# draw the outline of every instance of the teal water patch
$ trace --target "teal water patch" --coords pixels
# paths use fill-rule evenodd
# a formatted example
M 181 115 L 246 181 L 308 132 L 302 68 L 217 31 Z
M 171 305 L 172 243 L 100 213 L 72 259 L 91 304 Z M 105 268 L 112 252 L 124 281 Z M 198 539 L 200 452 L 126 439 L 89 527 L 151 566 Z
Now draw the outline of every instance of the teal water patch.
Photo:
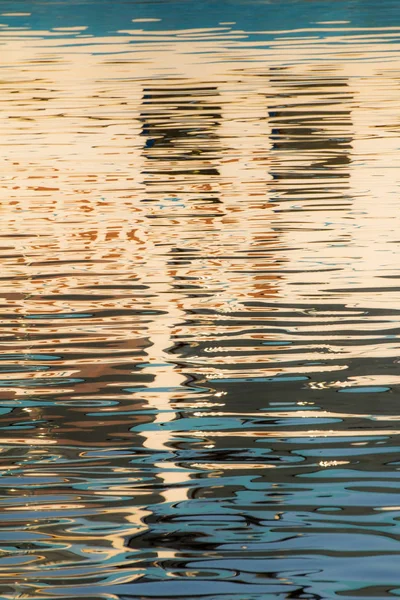
M 264 383 L 262 382 L 277 383 L 293 382 L 302 381 L 306 381 L 310 378 L 306 376 L 291 376 L 285 377 L 277 376 L 275 377 L 254 377 L 238 378 L 210 379 L 209 381 L 213 383 L 232 383 L 256 382 Z
M 360 393 L 382 393 L 390 391 L 391 387 L 381 386 L 363 386 L 365 387 L 361 387 L 343 388 L 338 390 L 339 393 L 355 393 L 353 394 Z
M 52 319 L 71 319 L 71 318 L 75 319 L 88 318 L 93 317 L 93 314 L 89 313 L 47 313 L 49 314 L 43 313 L 38 313 L 36 314 L 24 315 L 24 319 L 32 319 L 36 320 L 45 319 L 47 320 Z
M 49 386 L 70 385 L 75 383 L 79 383 L 84 382 L 84 379 L 74 378 L 47 378 L 49 379 L 41 378 L 34 379 L 18 379 L 0 380 L 0 387 L 8 387 L 12 388 L 17 387 L 30 387 L 28 388 L 36 387 Z

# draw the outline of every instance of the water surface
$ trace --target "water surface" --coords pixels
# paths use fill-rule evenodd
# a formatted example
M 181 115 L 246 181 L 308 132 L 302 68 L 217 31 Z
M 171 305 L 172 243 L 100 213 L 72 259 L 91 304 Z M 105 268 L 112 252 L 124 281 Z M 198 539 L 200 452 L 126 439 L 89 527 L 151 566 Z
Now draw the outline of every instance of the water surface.
M 0 138 L 2 161 L 0 188 L 0 327 L 0 596 L 3 600 L 73 598 L 104 600 L 190 598 L 221 600 L 384 598 L 400 595 L 399 545 L 400 391 L 400 215 L 398 207 L 400 176 L 400 22 L 397 2 L 278 0 L 139 1 L 0 1 Z

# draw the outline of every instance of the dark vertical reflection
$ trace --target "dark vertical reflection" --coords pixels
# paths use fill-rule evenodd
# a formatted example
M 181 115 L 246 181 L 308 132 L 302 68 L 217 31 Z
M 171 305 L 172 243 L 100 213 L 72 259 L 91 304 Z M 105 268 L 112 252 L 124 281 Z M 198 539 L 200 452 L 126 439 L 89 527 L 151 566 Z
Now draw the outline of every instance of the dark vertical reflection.
M 277 200 L 303 203 L 312 199 L 315 209 L 329 205 L 330 211 L 346 207 L 351 201 L 348 195 L 348 186 L 351 144 L 351 106 L 353 99 L 346 77 L 319 70 L 314 67 L 306 74 L 294 74 L 290 68 L 277 68 L 271 71 L 271 90 L 269 112 L 271 127 L 272 155 L 272 174 L 277 187 L 273 189 Z M 312 208 L 309 204 L 304 208 Z

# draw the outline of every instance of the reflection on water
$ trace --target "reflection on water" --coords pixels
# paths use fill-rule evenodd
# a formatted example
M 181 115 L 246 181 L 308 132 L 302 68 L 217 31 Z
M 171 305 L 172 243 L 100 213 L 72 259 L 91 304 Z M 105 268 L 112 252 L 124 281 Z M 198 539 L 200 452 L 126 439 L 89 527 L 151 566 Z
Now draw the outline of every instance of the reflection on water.
M 399 228 L 399 104 L 400 52 L 397 2 L 253 1 L 111 3 L 100 0 L 52 3 L 20 0 L 0 3 L 1 204 L 0 501 L 0 598 L 89 598 L 115 600 L 165 597 L 252 600 L 268 598 L 326 599 L 335 597 L 380 598 L 400 595 L 399 555 L 400 343 Z

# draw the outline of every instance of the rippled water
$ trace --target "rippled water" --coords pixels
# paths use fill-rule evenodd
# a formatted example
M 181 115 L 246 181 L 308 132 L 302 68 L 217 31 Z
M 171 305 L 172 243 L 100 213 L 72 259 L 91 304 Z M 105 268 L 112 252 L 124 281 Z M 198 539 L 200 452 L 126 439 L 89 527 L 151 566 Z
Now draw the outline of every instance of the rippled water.
M 0 1 L 1 289 L 0 416 L 0 593 L 2 599 L 86 598 L 104 600 L 171 598 L 221 600 L 376 598 L 400 595 L 400 422 L 400 211 L 400 23 L 398 2 L 277 0 L 147 1 Z

